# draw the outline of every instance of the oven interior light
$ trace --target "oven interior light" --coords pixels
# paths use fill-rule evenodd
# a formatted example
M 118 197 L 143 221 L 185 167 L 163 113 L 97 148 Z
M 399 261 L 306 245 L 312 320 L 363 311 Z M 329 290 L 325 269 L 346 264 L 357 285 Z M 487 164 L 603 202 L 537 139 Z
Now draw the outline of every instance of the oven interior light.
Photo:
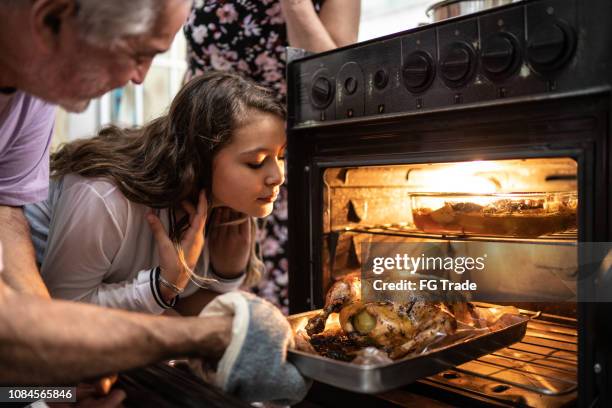
M 461 192 L 482 194 L 493 193 L 499 191 L 501 186 L 499 180 L 494 175 L 503 170 L 502 165 L 497 162 L 487 161 L 474 161 L 470 162 L 465 162 L 449 164 L 421 173 L 422 180 L 414 180 L 420 185 L 425 186 L 430 191 L 438 191 Z

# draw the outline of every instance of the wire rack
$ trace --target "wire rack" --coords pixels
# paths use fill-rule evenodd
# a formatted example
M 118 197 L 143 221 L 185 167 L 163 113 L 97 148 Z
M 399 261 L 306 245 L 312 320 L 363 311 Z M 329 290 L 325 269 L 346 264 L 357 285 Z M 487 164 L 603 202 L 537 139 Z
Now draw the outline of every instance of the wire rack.
M 496 236 L 449 234 L 434 234 L 421 232 L 408 225 L 396 224 L 389 224 L 385 225 L 349 227 L 342 230 L 335 231 L 339 233 L 345 232 L 362 233 L 378 235 L 413 238 L 428 239 L 462 240 L 477 241 L 514 242 L 524 243 L 527 242 L 545 242 L 549 241 L 558 243 L 563 242 L 570 244 L 575 244 L 577 237 L 577 230 L 575 229 L 553 234 L 546 235 L 535 238 L 520 238 Z
M 578 367 L 576 319 L 567 318 L 543 314 L 538 317 L 534 317 L 528 324 L 526 335 L 522 341 L 493 353 L 428 378 L 425 382 L 463 393 L 504 402 L 510 406 L 559 407 L 577 399 L 577 371 Z

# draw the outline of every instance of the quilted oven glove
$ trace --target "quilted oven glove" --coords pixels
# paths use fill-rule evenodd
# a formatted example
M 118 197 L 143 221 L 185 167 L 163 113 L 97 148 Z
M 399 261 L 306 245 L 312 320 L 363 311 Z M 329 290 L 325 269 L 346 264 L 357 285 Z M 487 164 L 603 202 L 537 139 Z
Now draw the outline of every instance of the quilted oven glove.
M 268 401 L 280 404 L 295 404 L 305 397 L 313 381 L 304 378 L 294 365 L 287 361 L 287 348 L 294 345 L 292 329 L 283 314 L 270 303 L 249 293 L 239 291 L 235 291 L 218 296 L 202 310 L 199 317 L 216 316 L 233 316 L 232 335 L 230 343 L 218 364 L 216 373 L 210 375 L 203 366 L 201 360 L 193 360 L 189 363 L 193 371 L 225 391 L 249 402 Z

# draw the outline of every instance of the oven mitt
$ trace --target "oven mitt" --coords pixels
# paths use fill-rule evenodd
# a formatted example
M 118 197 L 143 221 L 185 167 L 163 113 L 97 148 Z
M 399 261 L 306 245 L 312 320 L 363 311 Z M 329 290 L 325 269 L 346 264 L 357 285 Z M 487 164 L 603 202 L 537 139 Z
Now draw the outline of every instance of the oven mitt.
M 199 317 L 234 315 L 231 341 L 219 362 L 215 373 L 211 375 L 203 365 L 201 360 L 193 360 L 189 362 L 193 371 L 225 391 L 249 402 L 258 402 L 270 401 L 281 404 L 295 404 L 305 397 L 313 381 L 304 378 L 292 363 L 287 361 L 287 348 L 293 346 L 294 342 L 292 330 L 285 317 L 275 306 L 263 299 L 242 291 L 235 291 L 218 296 L 202 310 Z

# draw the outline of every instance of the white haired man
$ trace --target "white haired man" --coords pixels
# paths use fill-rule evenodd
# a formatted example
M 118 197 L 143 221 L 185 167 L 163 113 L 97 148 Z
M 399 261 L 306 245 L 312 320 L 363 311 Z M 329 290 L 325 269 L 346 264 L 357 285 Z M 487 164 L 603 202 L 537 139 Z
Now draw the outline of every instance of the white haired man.
M 54 103 L 72 111 L 83 111 L 90 100 L 129 81 L 142 83 L 154 55 L 169 48 L 175 34 L 188 16 L 191 0 L 0 0 L 0 165 L 0 368 L 0 384 L 13 385 L 27 384 L 32 385 L 72 384 L 175 357 L 199 357 L 219 365 L 215 385 L 248 400 L 298 401 L 305 396 L 310 383 L 285 359 L 286 350 L 292 339 L 291 327 L 275 307 L 261 299 L 236 291 L 218 297 L 197 317 L 167 317 L 146 315 L 51 299 L 37 268 L 28 226 L 23 213 L 23 205 L 46 199 L 48 193 L 49 161 L 48 152 L 53 123 Z M 82 400 L 84 406 L 114 406 L 125 397 L 120 390 L 115 390 L 103 401 Z M 173 246 L 163 232 L 157 245 Z M 259 372 L 263 362 L 267 365 L 265 373 Z M 110 380 L 100 383 L 108 389 Z
M 176 33 L 188 15 L 191 0 L 1 0 L 0 5 L 0 153 L 0 239 L 4 255 L 0 277 L 0 367 L 0 384 L 69 384 L 177 356 L 195 355 L 207 358 L 219 358 L 227 344 L 231 327 L 231 318 L 209 318 L 204 326 L 198 318 L 178 319 L 140 315 L 50 299 L 37 269 L 27 223 L 22 212 L 22 205 L 46 199 L 48 190 L 48 150 L 53 126 L 55 103 L 74 112 L 84 110 L 91 99 L 128 82 L 142 83 L 154 55 L 168 49 Z
M 90 100 L 129 82 L 141 83 L 155 55 L 168 49 L 176 33 L 184 21 L 189 10 L 190 0 L 133 0 L 129 1 L 65 0 L 9 0 L 0 3 L 0 74 L 0 109 L 4 114 L 0 121 L 0 206 L 0 235 L 7 256 L 4 280 L 15 289 L 24 292 L 44 294 L 46 290 L 39 277 L 32 257 L 23 255 L 31 253 L 29 239 L 23 232 L 27 224 L 20 207 L 26 203 L 46 200 L 48 183 L 48 150 L 54 118 L 54 103 L 76 113 L 85 109 Z

